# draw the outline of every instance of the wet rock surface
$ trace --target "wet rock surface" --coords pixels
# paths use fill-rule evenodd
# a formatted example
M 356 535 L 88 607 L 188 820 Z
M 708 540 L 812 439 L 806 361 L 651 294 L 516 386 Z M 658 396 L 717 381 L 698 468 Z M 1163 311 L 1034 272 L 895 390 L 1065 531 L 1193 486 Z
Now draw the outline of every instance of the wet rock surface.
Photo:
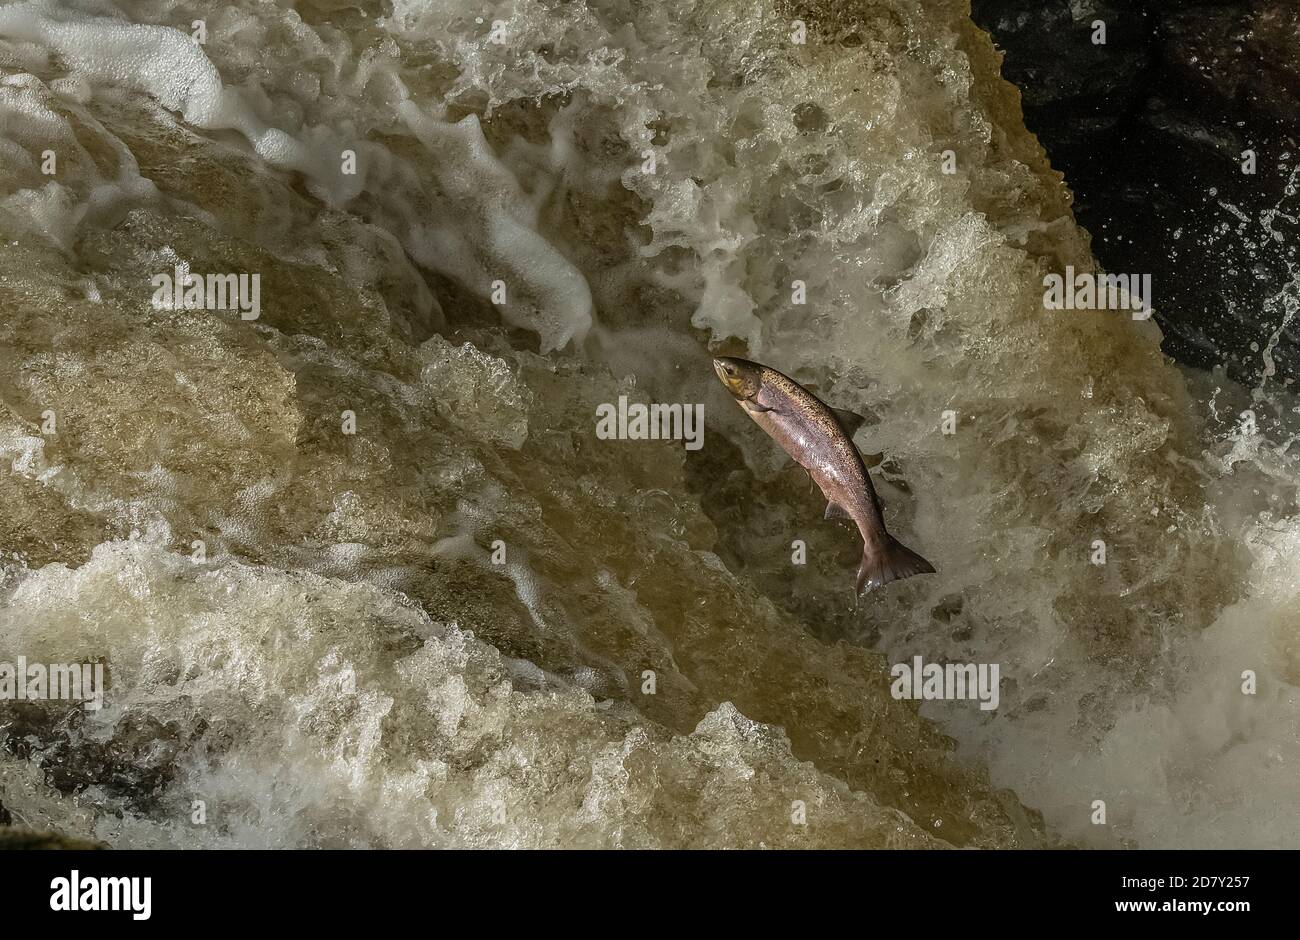
M 0 851 L 11 850 L 89 849 L 104 848 L 102 843 L 70 837 L 59 832 L 38 830 L 15 824 L 14 814 L 0 801 Z
M 81 850 L 107 848 L 103 844 L 86 840 L 72 838 L 56 832 L 31 830 L 14 827 L 0 826 L 0 851 L 9 850 Z

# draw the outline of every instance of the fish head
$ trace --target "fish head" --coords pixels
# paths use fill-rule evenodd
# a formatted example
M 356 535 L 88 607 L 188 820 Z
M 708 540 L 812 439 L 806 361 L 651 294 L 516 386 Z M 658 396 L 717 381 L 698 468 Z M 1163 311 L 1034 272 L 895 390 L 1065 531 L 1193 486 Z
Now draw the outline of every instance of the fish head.
M 713 363 L 716 374 L 735 399 L 740 400 L 750 400 L 758 393 L 762 385 L 761 368 L 758 364 L 742 359 L 731 357 L 714 357 Z

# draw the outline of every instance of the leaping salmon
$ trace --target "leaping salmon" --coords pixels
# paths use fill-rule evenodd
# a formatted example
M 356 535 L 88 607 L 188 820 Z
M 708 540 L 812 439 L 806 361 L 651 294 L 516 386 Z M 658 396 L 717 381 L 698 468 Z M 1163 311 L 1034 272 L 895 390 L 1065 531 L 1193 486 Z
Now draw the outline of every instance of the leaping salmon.
M 735 357 L 718 357 L 713 360 L 717 376 L 750 417 L 807 471 L 828 501 L 825 518 L 850 518 L 857 526 L 863 539 L 863 555 L 855 587 L 860 595 L 866 587 L 874 589 L 895 580 L 936 571 L 929 562 L 894 539 L 886 530 L 881 507 L 863 459 L 851 439 L 862 419 L 852 413 L 832 409 L 796 381 L 770 367 Z

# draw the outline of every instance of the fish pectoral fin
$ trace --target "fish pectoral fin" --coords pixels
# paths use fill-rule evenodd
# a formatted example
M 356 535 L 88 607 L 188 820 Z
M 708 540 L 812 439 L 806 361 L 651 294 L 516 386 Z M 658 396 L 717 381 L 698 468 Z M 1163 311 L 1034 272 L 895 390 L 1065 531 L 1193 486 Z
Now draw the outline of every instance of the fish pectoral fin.
M 764 413 L 774 411 L 774 409 L 763 406 L 751 400 L 747 400 L 743 403 L 743 407 L 748 411 L 752 413 Z
M 845 409 L 831 409 L 842 428 L 851 439 L 857 431 L 866 421 L 865 417 L 852 411 Z
M 824 516 L 825 519 L 852 519 L 851 515 L 841 506 L 833 502 L 828 502 Z

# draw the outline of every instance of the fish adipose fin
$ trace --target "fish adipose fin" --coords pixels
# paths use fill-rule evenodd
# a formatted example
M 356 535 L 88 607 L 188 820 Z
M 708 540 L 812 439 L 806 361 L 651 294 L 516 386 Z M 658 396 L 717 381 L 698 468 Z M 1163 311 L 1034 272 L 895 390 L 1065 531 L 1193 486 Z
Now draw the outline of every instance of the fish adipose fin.
M 825 519 L 852 519 L 851 515 L 841 506 L 833 502 L 828 502 L 824 516 Z
M 886 545 L 879 551 L 865 550 L 857 578 L 857 591 L 860 595 L 866 589 L 874 589 L 893 581 L 924 573 L 934 573 L 935 569 L 925 558 L 907 548 L 895 539 L 887 536 Z

